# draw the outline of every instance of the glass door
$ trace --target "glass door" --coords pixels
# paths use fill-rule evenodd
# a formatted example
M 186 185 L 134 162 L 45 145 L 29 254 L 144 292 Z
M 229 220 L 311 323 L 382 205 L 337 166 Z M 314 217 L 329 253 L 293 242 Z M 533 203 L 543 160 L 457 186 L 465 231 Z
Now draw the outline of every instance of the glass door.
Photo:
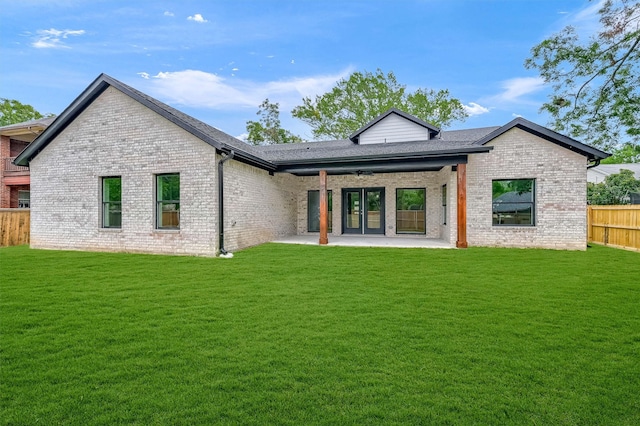
M 343 233 L 349 233 L 362 234 L 362 214 L 361 197 L 362 189 L 343 189 Z
M 385 201 L 384 194 L 384 188 L 350 188 L 343 189 L 342 198 L 342 217 L 343 233 L 348 234 L 384 234 L 384 205 Z
M 364 208 L 364 234 L 384 234 L 384 188 L 365 188 L 364 191 L 365 200 L 366 200 Z

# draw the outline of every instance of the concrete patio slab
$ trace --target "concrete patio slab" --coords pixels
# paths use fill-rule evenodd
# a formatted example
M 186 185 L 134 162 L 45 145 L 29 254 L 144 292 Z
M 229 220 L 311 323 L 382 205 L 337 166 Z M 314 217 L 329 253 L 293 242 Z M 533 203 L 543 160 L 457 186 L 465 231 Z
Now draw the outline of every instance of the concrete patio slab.
M 372 247 L 422 248 L 429 248 L 450 249 L 455 248 L 455 246 L 443 240 L 422 237 L 418 236 L 414 237 L 397 237 L 353 235 L 330 236 L 328 246 L 349 246 Z M 299 235 L 280 238 L 272 242 L 291 244 L 319 245 L 319 239 L 318 235 Z

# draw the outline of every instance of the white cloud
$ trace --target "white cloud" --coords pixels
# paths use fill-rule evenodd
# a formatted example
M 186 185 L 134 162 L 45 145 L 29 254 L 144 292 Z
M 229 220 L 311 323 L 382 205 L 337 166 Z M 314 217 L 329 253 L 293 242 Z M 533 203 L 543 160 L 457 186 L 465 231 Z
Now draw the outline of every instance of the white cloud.
M 324 93 L 334 86 L 337 81 L 348 76 L 353 70 L 349 68 L 335 74 L 292 78 L 285 80 L 262 82 L 240 79 L 226 79 L 218 75 L 197 70 L 187 70 L 172 72 L 161 72 L 150 78 L 146 90 L 151 94 L 169 103 L 183 105 L 188 107 L 218 109 L 234 109 L 255 108 L 266 98 L 279 103 L 282 111 L 288 110 L 301 103 L 302 97 L 313 97 Z
M 470 102 L 469 105 L 463 105 L 463 109 L 470 115 L 468 116 L 473 116 L 485 114 L 490 112 L 490 109 L 473 102 Z
M 37 32 L 36 40 L 32 44 L 33 47 L 38 48 L 69 48 L 61 41 L 68 38 L 68 36 L 76 36 L 85 34 L 85 30 L 59 30 L 52 28 L 48 30 L 38 30 Z
M 204 23 L 209 22 L 200 14 L 196 14 L 188 17 L 187 20 L 194 21 L 200 23 Z
M 143 78 L 148 80 L 150 77 L 150 75 L 148 73 L 144 72 L 140 72 L 136 74 L 139 75 Z
M 249 135 L 248 133 L 243 133 L 235 137 L 238 139 L 246 142 Z
M 542 90 L 544 87 L 544 80 L 539 77 L 522 77 L 520 78 L 515 78 L 507 80 L 502 83 L 503 92 L 493 98 L 495 101 L 502 102 L 520 102 L 522 97 L 529 94 Z
M 173 17 L 176 15 L 174 13 L 169 11 L 165 11 L 164 14 L 164 16 Z
M 520 114 L 514 113 L 512 113 L 512 116 L 515 118 L 519 118 L 524 117 Z

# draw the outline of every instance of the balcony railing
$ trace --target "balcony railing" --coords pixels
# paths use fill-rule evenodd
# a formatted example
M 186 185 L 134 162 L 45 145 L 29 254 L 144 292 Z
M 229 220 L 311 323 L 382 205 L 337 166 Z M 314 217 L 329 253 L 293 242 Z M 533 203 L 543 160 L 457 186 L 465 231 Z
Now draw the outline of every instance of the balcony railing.
M 7 172 L 12 172 L 29 171 L 29 167 L 25 166 L 17 166 L 12 163 L 15 159 L 17 157 L 5 157 L 4 160 L 4 171 Z

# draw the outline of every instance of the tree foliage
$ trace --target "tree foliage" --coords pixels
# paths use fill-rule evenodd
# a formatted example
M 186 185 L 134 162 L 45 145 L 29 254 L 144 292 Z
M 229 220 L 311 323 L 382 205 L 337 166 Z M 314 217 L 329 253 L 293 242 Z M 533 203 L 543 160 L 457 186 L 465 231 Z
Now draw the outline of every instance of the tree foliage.
M 616 205 L 629 204 L 630 200 L 630 193 L 640 192 L 640 179 L 635 179 L 634 173 L 631 170 L 623 169 L 619 172 L 621 173 L 608 175 L 603 182 L 597 184 L 589 182 L 587 188 L 587 196 L 588 204 L 595 205 Z
M 38 119 L 45 117 L 32 106 L 27 104 L 23 104 L 17 100 L 2 98 L 0 98 L 0 126 L 4 126 L 28 121 Z M 50 117 L 50 114 L 46 115 Z
M 287 130 L 282 128 L 279 116 L 279 103 L 270 103 L 267 97 L 260 106 L 257 113 L 260 117 L 258 121 L 247 121 L 246 128 L 248 132 L 247 141 L 254 145 L 265 145 L 303 142 L 303 139 Z
M 604 164 L 613 164 L 636 163 L 640 163 L 640 144 L 625 143 L 621 147 L 614 149 L 612 155 L 601 162 Z
M 637 146 L 640 142 L 640 4 L 635 0 L 606 0 L 598 11 L 601 28 L 587 41 L 581 41 L 573 27 L 569 26 L 532 48 L 532 56 L 525 61 L 525 67 L 538 70 L 545 82 L 552 83 L 553 91 L 548 102 L 544 103 L 541 109 L 551 114 L 555 129 L 604 149 L 610 149 L 628 140 Z
M 454 120 L 463 120 L 468 116 L 459 100 L 452 98 L 447 90 L 433 90 L 420 88 L 413 92 L 408 92 L 405 85 L 400 85 L 392 71 L 385 75 L 379 68 L 375 73 L 367 72 L 354 72 L 346 79 L 340 80 L 332 90 L 314 99 L 307 97 L 303 98 L 303 104 L 293 109 L 292 115 L 311 126 L 314 137 L 340 139 L 345 138 L 376 117 L 393 107 L 408 113 L 439 127 L 446 127 Z

